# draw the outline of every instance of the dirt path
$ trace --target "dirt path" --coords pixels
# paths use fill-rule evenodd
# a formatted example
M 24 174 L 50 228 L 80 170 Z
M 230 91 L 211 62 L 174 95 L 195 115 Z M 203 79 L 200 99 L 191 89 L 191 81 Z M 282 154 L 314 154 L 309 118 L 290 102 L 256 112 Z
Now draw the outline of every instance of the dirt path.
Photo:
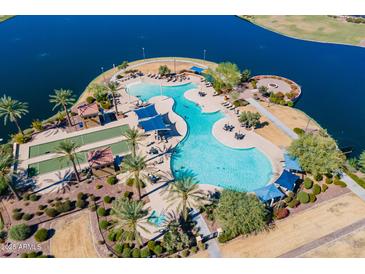
M 89 212 L 85 211 L 78 215 L 74 215 L 69 218 L 64 218 L 59 220 L 52 224 L 52 226 L 56 231 L 54 236 L 52 237 L 50 245 L 51 253 L 53 255 L 57 258 L 94 258 L 99 257 L 94 247 L 93 240 L 90 229 L 90 223 Z
M 239 238 L 221 246 L 221 253 L 223 257 L 276 257 L 313 241 L 351 224 L 358 221 L 364 217 L 363 213 L 365 209 L 365 203 L 353 193 L 348 193 L 332 200 L 319 204 L 319 205 L 292 216 L 282 221 L 277 222 L 275 229 L 269 232 L 245 238 Z

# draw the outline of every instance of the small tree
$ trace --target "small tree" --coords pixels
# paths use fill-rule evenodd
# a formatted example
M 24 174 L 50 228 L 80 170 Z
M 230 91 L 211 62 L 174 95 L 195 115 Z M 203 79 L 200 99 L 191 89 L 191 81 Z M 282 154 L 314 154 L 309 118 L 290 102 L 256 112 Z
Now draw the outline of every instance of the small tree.
M 57 107 L 61 107 L 65 113 L 66 114 L 69 125 L 70 126 L 72 126 L 70 115 L 68 109 L 68 107 L 72 105 L 75 101 L 72 90 L 58 89 L 60 90 L 54 90 L 55 94 L 54 95 L 50 95 L 50 99 L 49 101 L 54 104 L 53 110 L 57 108 Z
M 343 166 L 345 159 L 343 153 L 339 150 L 335 140 L 328 135 L 324 132 L 318 133 L 305 133 L 299 136 L 298 140 L 294 140 L 289 148 L 289 152 L 292 156 L 297 157 L 302 168 L 306 171 L 314 175 L 323 174 L 330 174 L 339 170 Z
M 65 139 L 65 140 L 59 143 L 55 150 L 56 153 L 62 155 L 63 159 L 65 159 L 69 160 L 72 164 L 75 174 L 77 181 L 79 182 L 81 181 L 79 173 L 76 165 L 76 161 L 78 156 L 76 152 L 76 151 L 79 147 L 77 144 L 69 140 Z
M 365 151 L 363 151 L 360 155 L 358 162 L 358 166 L 359 165 L 361 170 L 364 171 L 365 171 Z
M 229 62 L 219 63 L 218 65 L 215 69 L 209 68 L 206 73 L 211 77 L 213 78 L 213 83 L 218 82 L 220 87 L 221 86 L 220 90 L 230 90 L 241 81 L 241 74 L 239 69 L 237 65 Z M 216 83 L 215 88 L 218 86 Z
M 255 195 L 242 192 L 238 192 L 230 190 L 223 190 L 217 207 L 214 212 L 215 217 L 222 226 L 225 234 L 230 236 L 228 238 L 233 238 L 239 235 L 246 235 L 255 232 L 260 232 L 267 228 L 268 221 L 270 216 L 268 211 L 262 203 L 257 199 Z
M 11 227 L 9 231 L 9 235 L 12 240 L 18 241 L 22 241 L 28 239 L 31 235 L 31 228 L 25 224 L 19 224 Z
M 32 122 L 32 127 L 34 130 L 39 132 L 43 130 L 43 123 L 39 120 L 38 119 L 33 121 Z
M 167 65 L 163 65 L 159 67 L 159 74 L 165 76 L 163 75 L 167 75 L 171 73 L 171 71 L 168 67 Z
M 21 135 L 25 135 L 20 127 L 18 120 L 22 118 L 22 116 L 28 113 L 28 104 L 17 100 L 13 99 L 9 96 L 4 95 L 0 100 L 0 118 L 3 117 L 4 123 L 4 125 L 6 125 L 8 120 L 16 125 L 18 131 Z
M 250 80 L 251 75 L 251 71 L 247 69 L 246 69 L 242 72 L 241 77 L 241 82 L 248 82 L 249 78 Z
M 244 124 L 249 128 L 256 128 L 260 125 L 260 121 L 261 115 L 257 112 L 256 112 L 245 111 L 241 113 L 239 118 L 239 122 Z

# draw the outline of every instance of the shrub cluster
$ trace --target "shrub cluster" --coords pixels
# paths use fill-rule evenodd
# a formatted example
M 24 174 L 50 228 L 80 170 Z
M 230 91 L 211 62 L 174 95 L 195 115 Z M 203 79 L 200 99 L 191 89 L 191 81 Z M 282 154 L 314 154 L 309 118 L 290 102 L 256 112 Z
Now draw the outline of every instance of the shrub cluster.
M 104 230 L 107 229 L 110 224 L 109 222 L 105 220 L 101 220 L 99 223 L 100 228 Z
M 108 215 L 108 212 L 105 208 L 101 207 L 97 209 L 97 212 L 98 216 L 103 217 Z
M 293 199 L 292 201 L 288 203 L 288 207 L 290 208 L 294 208 L 297 207 L 300 203 L 297 199 Z
M 298 200 L 299 198 L 300 203 L 304 204 L 308 203 L 310 199 L 309 194 L 303 191 L 299 192 L 297 195 Z
M 321 193 L 321 188 L 319 184 L 314 184 L 312 192 L 314 195 L 317 195 Z
M 31 228 L 25 224 L 19 224 L 11 227 L 9 231 L 9 237 L 13 240 L 18 241 L 22 241 L 28 239 L 31 235 Z
M 335 179 L 334 182 L 335 185 L 342 187 L 346 187 L 348 185 L 346 183 L 338 179 Z
M 107 178 L 107 183 L 110 185 L 115 185 L 118 181 L 117 177 L 115 176 L 111 176 Z
M 274 214 L 275 214 L 276 219 L 279 219 L 277 220 L 285 218 L 289 215 L 289 210 L 286 208 L 280 208 L 276 210 L 275 210 Z
M 313 181 L 309 178 L 307 178 L 309 177 L 305 178 L 304 183 L 304 187 L 307 189 L 311 189 L 313 185 Z
M 34 237 L 37 242 L 43 242 L 47 240 L 49 236 L 48 230 L 44 228 L 39 229 L 35 234 Z

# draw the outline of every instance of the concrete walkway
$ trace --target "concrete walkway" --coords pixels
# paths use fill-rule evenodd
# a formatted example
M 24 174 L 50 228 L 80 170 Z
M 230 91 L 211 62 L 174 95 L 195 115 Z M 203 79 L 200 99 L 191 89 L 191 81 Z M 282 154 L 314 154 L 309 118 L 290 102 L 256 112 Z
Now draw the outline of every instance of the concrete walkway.
M 200 213 L 195 210 L 192 213 L 194 217 L 193 219 L 197 222 L 197 225 L 200 229 L 200 233 L 204 235 L 204 237 L 210 236 L 212 234 L 209 229 L 205 221 Z M 208 251 L 210 259 L 211 258 L 221 258 L 221 255 L 219 247 L 217 242 L 215 238 L 213 238 L 207 241 L 208 245 L 207 251 Z
M 348 188 L 355 194 L 363 200 L 365 201 L 365 189 L 363 188 L 359 185 L 351 178 L 346 174 L 343 174 L 342 179 L 347 185 Z
M 355 231 L 365 226 L 365 219 L 362 219 L 352 224 L 347 226 L 327 235 L 306 244 L 290 251 L 278 256 L 278 258 L 290 258 L 299 257 L 308 252 L 321 246 L 334 241 Z
M 291 138 L 295 140 L 299 138 L 298 137 L 296 133 L 295 133 L 283 123 L 275 116 L 271 113 L 264 107 L 254 99 L 252 98 L 247 98 L 246 100 L 253 106 L 263 115 L 266 117 L 280 129 Z

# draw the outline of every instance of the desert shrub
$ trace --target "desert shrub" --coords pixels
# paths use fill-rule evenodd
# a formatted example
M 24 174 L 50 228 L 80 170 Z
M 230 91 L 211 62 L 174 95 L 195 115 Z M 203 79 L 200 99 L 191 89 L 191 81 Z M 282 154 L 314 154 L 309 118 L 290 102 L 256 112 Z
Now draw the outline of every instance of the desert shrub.
M 86 99 L 86 101 L 89 105 L 90 104 L 94 103 L 96 99 L 94 97 L 90 96 L 89 95 Z
M 133 186 L 134 184 L 134 178 L 128 178 L 126 182 L 127 185 L 129 186 Z
M 198 250 L 197 246 L 193 246 L 192 248 L 191 246 L 190 252 L 194 254 L 195 254 L 199 251 Z
M 19 208 L 15 208 L 11 211 L 14 213 L 16 212 L 20 212 L 23 210 Z
M 287 203 L 287 204 L 291 202 L 293 199 L 294 198 L 289 196 L 284 199 L 285 203 Z
M 186 249 L 182 251 L 181 254 L 182 257 L 187 257 L 189 254 L 189 250 Z
M 90 200 L 92 201 L 96 201 L 97 200 L 96 195 L 95 197 L 92 193 L 91 195 L 89 195 Z
M 125 258 L 130 258 L 131 256 L 131 249 L 129 247 L 125 247 L 123 248 L 122 257 Z
M 313 187 L 312 193 L 315 195 L 317 195 L 321 193 L 321 188 L 319 184 L 314 184 Z
M 101 220 L 99 223 L 100 228 L 105 230 L 106 229 L 107 229 L 110 224 L 109 222 L 105 220 Z
M 162 246 L 158 244 L 159 245 L 155 245 L 154 250 L 153 250 L 156 255 L 159 256 L 162 254 L 163 250 Z
M 14 134 L 12 138 L 14 142 L 19 144 L 23 144 L 29 141 L 32 138 L 28 135 L 24 135 L 20 133 Z
M 328 185 L 326 184 L 322 184 L 321 192 L 322 190 L 322 192 L 326 192 L 327 188 L 328 190 Z
M 201 242 L 199 242 L 198 245 L 199 250 L 206 250 L 207 249 L 207 245 L 205 243 Z
M 322 181 L 323 179 L 323 175 L 319 174 L 318 174 L 314 176 L 314 179 L 317 181 Z
M 38 208 L 39 210 L 43 210 L 48 207 L 47 206 L 47 205 L 39 205 Z
M 115 176 L 111 176 L 107 178 L 107 183 L 110 185 L 115 185 L 118 181 L 117 177 Z
M 38 216 L 40 216 L 44 214 L 44 212 L 42 211 L 37 211 L 35 214 Z
M 123 252 L 123 245 L 118 243 L 118 245 L 117 243 L 114 247 L 115 252 L 119 254 L 120 256 Z
M 304 129 L 296 127 L 296 128 L 293 129 L 293 130 L 296 134 L 300 135 L 304 134 L 305 130 L 304 132 Z
M 97 184 L 95 187 L 97 190 L 102 188 L 103 186 L 101 184 Z
M 78 199 L 76 202 L 76 207 L 77 207 L 81 209 L 86 207 L 87 206 L 87 202 L 86 201 L 82 199 Z
M 218 237 L 219 244 L 220 243 L 224 243 L 234 238 L 230 232 L 225 231 L 221 233 Z
M 82 192 L 79 192 L 77 195 L 77 199 L 79 200 L 83 200 L 86 199 L 86 195 Z
M 55 217 L 60 213 L 54 208 L 47 208 L 45 211 L 46 215 L 50 217 Z
M 297 199 L 293 199 L 292 201 L 288 203 L 288 207 L 290 208 L 294 208 L 297 207 L 300 203 Z
M 26 213 L 25 213 L 22 218 L 24 221 L 28 221 L 31 220 L 34 216 L 34 214 Z
M 12 218 L 17 221 L 21 220 L 24 214 L 25 213 L 20 212 L 16 211 L 18 212 L 14 212 L 12 215 Z
M 328 176 L 325 180 L 325 183 L 328 184 L 332 184 L 333 182 L 332 178 L 328 178 Z
M 150 240 L 149 242 L 148 240 L 147 246 L 149 249 L 149 250 L 153 251 L 156 245 L 156 242 L 152 240 Z
M 340 180 L 336 179 L 334 181 L 335 186 L 336 185 L 341 187 L 345 187 L 348 185 L 346 183 Z
M 68 212 L 74 209 L 74 205 L 72 201 L 68 200 L 63 201 L 65 202 L 58 202 L 55 204 L 55 208 L 58 212 L 63 213 Z
M 126 198 L 130 199 L 133 195 L 133 192 L 127 191 L 125 192 L 124 192 L 123 196 Z
M 151 253 L 149 248 L 143 248 L 140 253 L 141 258 L 147 258 L 151 256 Z
M 141 253 L 140 249 L 136 248 L 134 248 L 132 252 L 132 257 L 135 258 L 140 258 L 141 254 Z
M 106 209 L 102 207 L 101 207 L 97 209 L 97 212 L 98 216 L 99 216 L 104 217 L 102 216 L 107 216 L 108 214 Z
M 309 194 L 303 191 L 302 191 L 298 193 L 297 197 L 300 202 L 300 203 L 305 204 L 309 202 Z
M 29 193 L 25 193 L 22 195 L 22 199 L 26 201 L 28 201 L 30 196 L 30 194 Z
M 28 239 L 31 235 L 31 228 L 25 224 L 19 224 L 11 227 L 9 231 L 9 237 L 13 240 L 18 241 L 22 241 Z
M 90 211 L 95 212 L 97 210 L 97 206 L 94 204 L 93 204 L 89 206 Z
M 309 178 L 305 178 L 304 183 L 304 187 L 307 189 L 311 189 L 313 185 L 313 181 Z
M 310 202 L 310 203 L 314 203 L 316 200 L 317 199 L 315 194 L 311 193 L 309 195 L 310 200 L 309 198 Z
M 286 208 L 280 208 L 278 209 L 274 212 L 276 219 L 279 219 L 277 220 L 285 218 L 289 215 L 289 210 Z
M 292 101 L 287 101 L 287 106 L 289 107 L 293 107 L 294 106 L 294 102 Z
M 35 234 L 34 237 L 37 242 L 43 242 L 47 240 L 49 236 L 48 230 L 44 228 L 39 229 Z
M 112 198 L 110 196 L 106 195 L 103 199 L 104 202 L 108 204 L 112 202 Z
M 31 194 L 29 197 L 30 200 L 33 201 L 38 201 L 40 198 L 40 196 L 35 194 Z
M 52 199 L 48 199 L 47 202 L 49 204 L 53 203 L 54 200 Z
M 5 242 L 7 238 L 7 232 L 5 231 L 0 231 L 0 242 L 1 244 Z

